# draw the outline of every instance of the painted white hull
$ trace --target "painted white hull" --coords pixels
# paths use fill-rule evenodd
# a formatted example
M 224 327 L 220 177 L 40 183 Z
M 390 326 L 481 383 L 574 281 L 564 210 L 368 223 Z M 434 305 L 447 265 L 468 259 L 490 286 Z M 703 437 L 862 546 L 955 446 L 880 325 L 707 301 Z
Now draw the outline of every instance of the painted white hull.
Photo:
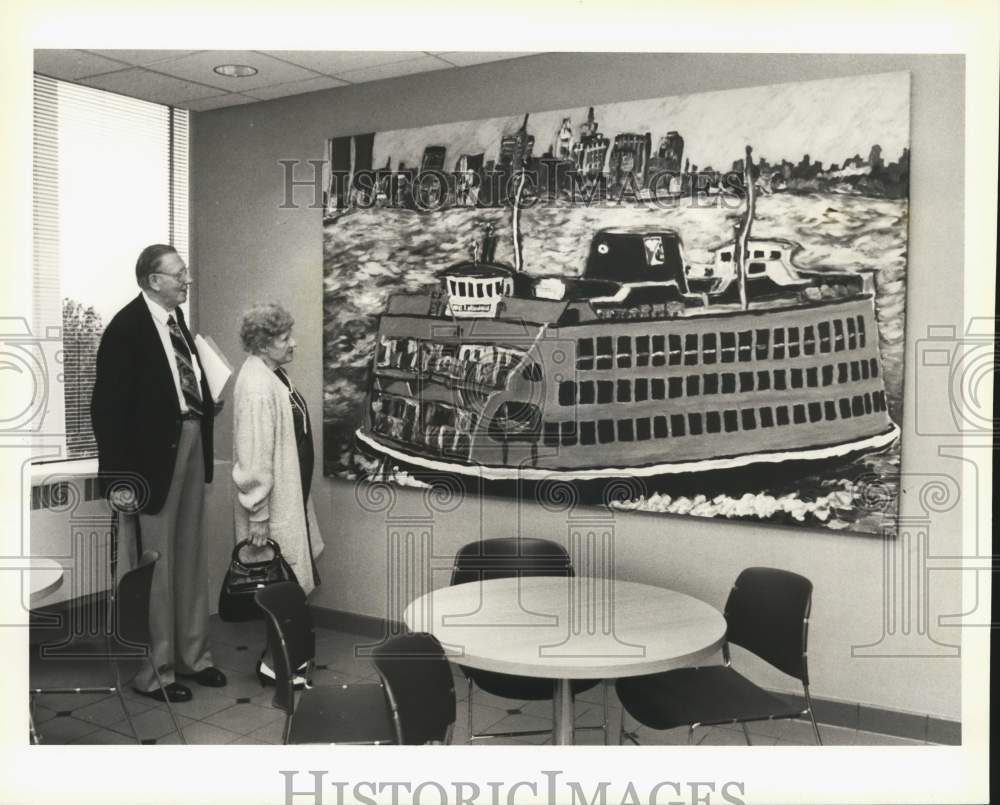
M 829 446 L 791 450 L 754 453 L 724 458 L 660 463 L 635 467 L 605 467 L 586 469 L 571 469 L 524 467 L 508 467 L 457 463 L 427 458 L 392 448 L 363 433 L 360 429 L 355 432 L 358 440 L 380 453 L 400 461 L 429 470 L 487 480 L 595 480 L 619 477 L 650 477 L 737 469 L 757 464 L 774 464 L 795 461 L 820 461 L 840 458 L 854 453 L 880 449 L 893 443 L 899 436 L 899 428 L 892 423 L 889 430 L 877 435 Z

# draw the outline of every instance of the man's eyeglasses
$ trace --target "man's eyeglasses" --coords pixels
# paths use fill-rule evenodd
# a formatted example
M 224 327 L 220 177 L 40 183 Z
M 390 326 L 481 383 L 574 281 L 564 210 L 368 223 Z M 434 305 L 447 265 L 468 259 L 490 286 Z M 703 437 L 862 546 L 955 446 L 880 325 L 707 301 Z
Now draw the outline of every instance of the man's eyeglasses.
M 186 269 L 179 273 L 157 272 L 150 272 L 164 276 L 170 277 L 181 284 L 193 284 L 189 270 Z

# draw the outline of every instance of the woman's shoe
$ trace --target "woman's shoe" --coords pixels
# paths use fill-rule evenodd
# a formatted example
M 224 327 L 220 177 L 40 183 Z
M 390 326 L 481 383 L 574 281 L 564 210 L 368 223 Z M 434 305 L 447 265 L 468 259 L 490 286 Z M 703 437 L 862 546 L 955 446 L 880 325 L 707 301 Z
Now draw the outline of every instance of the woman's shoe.
M 256 673 L 258 680 L 262 687 L 273 686 L 275 683 L 275 673 L 263 660 L 259 660 L 256 666 Z M 311 681 L 302 676 L 296 675 L 293 680 L 293 685 L 295 690 L 311 689 Z M 305 670 L 305 666 L 301 666 L 300 670 Z

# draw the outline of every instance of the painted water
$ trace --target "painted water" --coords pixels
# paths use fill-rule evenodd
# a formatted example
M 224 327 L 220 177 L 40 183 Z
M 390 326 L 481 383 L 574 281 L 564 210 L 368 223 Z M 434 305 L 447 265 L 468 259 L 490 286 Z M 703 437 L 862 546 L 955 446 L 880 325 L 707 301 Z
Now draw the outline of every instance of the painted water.
M 486 224 L 494 224 L 498 236 L 497 261 L 513 263 L 510 209 L 455 207 L 428 213 L 396 208 L 351 209 L 324 224 L 324 474 L 345 479 L 372 479 L 373 464 L 355 451 L 353 433 L 361 421 L 375 343 L 377 319 L 392 294 L 418 291 L 435 281 L 434 273 L 469 257 L 471 246 L 481 239 Z M 874 292 L 884 381 L 890 416 L 899 424 L 902 406 L 907 219 L 907 200 L 834 193 L 797 194 L 779 193 L 758 197 L 753 237 L 790 239 L 803 246 L 794 258 L 798 266 L 843 268 L 863 273 Z M 637 511 L 744 519 L 883 534 L 894 529 L 900 456 L 898 441 L 884 451 L 787 479 L 762 470 L 750 480 L 706 479 L 705 489 L 666 480 L 612 506 Z M 703 197 L 656 203 L 540 203 L 521 212 L 525 272 L 531 274 L 578 276 L 583 270 L 592 235 L 600 228 L 626 225 L 674 229 L 680 233 L 694 275 L 713 263 L 713 250 L 729 241 L 745 206 L 733 197 Z M 403 471 L 382 467 L 380 480 L 418 484 Z

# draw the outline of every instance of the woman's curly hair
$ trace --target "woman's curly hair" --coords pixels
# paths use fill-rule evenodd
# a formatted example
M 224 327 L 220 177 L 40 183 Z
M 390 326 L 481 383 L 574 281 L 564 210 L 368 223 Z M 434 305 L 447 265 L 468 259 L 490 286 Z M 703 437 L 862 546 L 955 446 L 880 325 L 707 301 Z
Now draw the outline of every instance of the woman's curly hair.
M 290 330 L 294 323 L 294 319 L 288 311 L 277 303 L 261 303 L 255 305 L 244 313 L 241 318 L 240 329 L 240 340 L 245 351 L 252 354 L 258 354 L 266 350 L 275 338 Z

